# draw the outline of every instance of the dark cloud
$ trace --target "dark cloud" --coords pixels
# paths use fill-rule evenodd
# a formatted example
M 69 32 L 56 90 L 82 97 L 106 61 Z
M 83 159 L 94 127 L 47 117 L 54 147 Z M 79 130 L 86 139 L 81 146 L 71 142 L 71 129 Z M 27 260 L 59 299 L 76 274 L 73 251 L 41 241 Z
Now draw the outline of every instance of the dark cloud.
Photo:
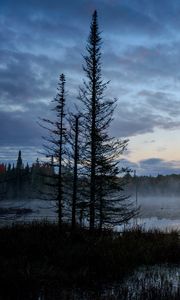
M 147 104 L 151 106 L 152 109 L 161 112 L 159 113 L 164 113 L 169 115 L 170 116 L 175 117 L 180 115 L 180 100 L 178 96 L 173 94 L 174 93 L 168 93 L 160 91 L 152 92 L 154 91 L 145 91 L 145 90 L 138 93 L 138 96 L 143 98 L 146 100 Z
M 37 123 L 37 117 L 34 117 L 32 114 L 30 115 L 24 113 L 20 113 L 15 115 L 14 113 L 1 112 L 0 115 L 1 124 L 0 131 L 0 135 L 1 137 L 0 142 L 0 146 L 13 146 L 17 145 L 22 146 L 41 145 L 41 139 L 42 131 L 40 127 Z
M 174 129 L 180 127 L 180 120 L 174 118 L 170 115 L 172 110 L 174 115 L 177 108 L 171 108 L 168 115 L 166 108 L 162 106 L 162 112 L 159 112 L 159 107 L 156 111 L 156 104 L 149 106 L 145 103 L 137 102 L 135 106 L 130 103 L 126 102 L 121 102 L 117 107 L 115 113 L 115 117 L 111 127 L 111 133 L 116 137 L 125 137 L 134 136 L 140 134 L 152 132 L 157 128 L 168 129 Z M 167 114 L 161 114 L 164 110 Z M 153 98 L 154 102 L 156 99 Z M 178 109 L 179 111 L 179 106 Z M 163 106 L 163 102 L 162 105 Z
M 0 50 L 0 55 L 3 61 L 4 66 L 0 67 L 0 99 L 10 103 L 21 103 L 25 104 L 29 101 L 38 101 L 38 99 L 46 99 L 52 95 L 52 91 L 55 87 L 55 82 L 53 87 L 51 85 L 53 80 L 55 79 L 53 75 L 53 70 L 58 68 L 56 66 L 57 62 L 46 57 L 41 55 L 37 56 L 31 54 Z M 47 81 L 48 76 L 51 75 L 51 79 Z
M 180 87 L 180 70 L 179 66 L 180 56 L 179 18 L 180 4 L 177 0 L 171 2 L 167 0 L 139 0 L 135 1 L 127 0 L 117 1 L 113 0 L 83 1 L 32 0 L 28 1 L 18 0 L 1 0 L 0 25 L 0 131 L 1 138 L 0 143 L 4 147 L 10 145 L 24 145 L 29 146 L 39 145 L 42 133 L 36 123 L 39 116 L 46 115 L 50 107 L 49 101 L 55 96 L 59 73 L 64 72 L 67 76 L 68 101 L 72 104 L 78 93 L 78 87 L 84 76 L 82 69 L 82 54 L 84 54 L 92 12 L 96 8 L 99 13 L 100 29 L 102 29 L 103 45 L 103 73 L 105 80 L 111 80 L 108 91 L 109 97 L 119 97 L 119 104 L 111 130 L 112 135 L 119 137 L 124 137 L 151 132 L 156 128 L 173 129 L 180 126 L 179 116 L 180 110 L 178 94 Z
M 14 145 L 12 146 L 19 145 L 20 148 L 23 145 L 31 146 L 34 145 L 42 146 L 42 141 L 41 137 L 43 132 L 37 124 L 38 118 L 43 117 L 51 116 L 50 108 L 51 110 L 50 102 L 56 94 L 57 83 L 58 79 L 59 61 L 55 59 L 51 59 L 43 55 L 35 55 L 27 53 L 0 50 L 0 54 L 4 65 L 0 69 L 0 137 L 1 135 L 0 145 Z M 73 92 L 72 88 L 68 95 L 69 100 L 72 98 Z M 71 80 L 71 84 L 73 87 L 73 80 Z
M 180 71 L 178 67 L 178 63 L 180 59 L 180 54 L 179 50 L 180 46 L 180 43 L 176 41 L 177 42 L 167 44 L 167 42 L 161 42 L 154 46 L 150 45 L 145 46 L 146 44 L 138 46 L 134 45 L 129 46 L 128 49 L 120 49 L 117 54 L 112 50 L 105 54 L 105 56 L 108 68 L 108 75 L 111 76 L 111 72 L 113 75 L 113 70 L 116 70 L 115 77 L 120 79 L 125 85 L 131 86 L 139 84 L 141 86 L 149 84 L 154 88 L 161 87 L 163 84 L 168 86 L 168 90 L 170 88 L 176 89 L 179 88 Z
M 152 158 L 148 159 L 142 160 L 139 162 L 139 170 L 145 174 L 150 174 L 148 175 L 156 176 L 159 174 L 167 175 L 170 174 L 179 174 L 180 172 L 180 161 L 176 161 L 172 160 L 173 161 L 167 161 L 162 159 L 156 158 Z
M 121 159 L 120 159 L 119 163 L 119 167 L 122 168 L 128 168 L 131 172 L 131 173 L 136 170 L 138 169 L 138 163 L 133 163 L 135 162 L 130 161 L 127 159 L 123 159 L 125 158 Z
M 172 160 L 173 161 L 168 161 L 158 158 L 148 158 L 150 159 L 145 159 L 140 161 L 136 163 L 130 161 L 126 159 L 121 159 L 119 164 L 120 166 L 125 168 L 127 167 L 131 169 L 132 171 L 136 170 L 137 177 L 138 176 L 142 176 L 146 175 L 151 176 L 156 176 L 160 174 L 164 175 L 175 174 L 179 174 L 180 172 L 180 161 L 176 161 Z

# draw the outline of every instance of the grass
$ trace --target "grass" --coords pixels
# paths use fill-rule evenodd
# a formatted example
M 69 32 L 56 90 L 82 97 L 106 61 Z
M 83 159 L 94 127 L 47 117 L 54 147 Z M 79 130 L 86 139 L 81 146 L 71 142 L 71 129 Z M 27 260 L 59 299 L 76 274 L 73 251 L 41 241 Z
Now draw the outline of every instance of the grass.
M 68 225 L 64 225 L 62 232 L 60 233 L 56 224 L 45 222 L 33 222 L 33 223 L 20 225 L 16 224 L 11 227 L 6 227 L 0 228 L 0 279 L 1 285 L 7 288 L 11 286 L 16 290 L 20 283 L 28 287 L 33 285 L 35 289 L 50 282 L 58 282 L 58 286 L 88 286 L 93 285 L 97 282 L 110 282 L 124 277 L 137 267 L 143 265 L 150 265 L 164 263 L 180 263 L 180 248 L 179 233 L 175 231 L 165 233 L 157 230 L 147 232 L 140 229 L 133 229 L 122 234 L 104 230 L 101 234 L 97 231 L 90 233 L 88 230 L 79 228 L 72 233 Z

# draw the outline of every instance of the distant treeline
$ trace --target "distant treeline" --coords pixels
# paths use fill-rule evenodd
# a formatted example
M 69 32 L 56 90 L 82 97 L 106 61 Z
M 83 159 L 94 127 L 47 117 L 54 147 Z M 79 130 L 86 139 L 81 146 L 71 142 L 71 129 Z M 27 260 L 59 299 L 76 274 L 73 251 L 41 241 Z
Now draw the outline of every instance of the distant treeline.
M 45 163 L 40 163 L 38 159 L 33 163 L 31 167 L 28 164 L 24 167 L 21 156 L 21 151 L 19 151 L 17 162 L 15 166 L 10 164 L 6 165 L 0 163 L 0 199 L 16 199 L 41 198 L 44 193 L 48 194 L 50 178 L 55 172 L 55 171 L 51 164 Z M 158 196 L 180 196 L 180 175 L 173 174 L 169 175 L 158 175 L 157 177 L 147 176 L 131 176 L 129 173 L 125 175 L 125 180 L 126 184 L 124 188 L 127 194 L 131 195 L 137 193 L 138 195 L 147 196 L 151 195 Z M 122 178 L 119 179 L 121 186 L 122 184 Z
M 155 177 L 149 176 L 138 176 L 134 177 L 129 174 L 127 176 L 126 174 L 127 181 L 128 183 L 126 188 L 129 193 L 132 194 L 137 193 L 138 195 L 147 196 L 147 197 L 151 195 L 156 196 L 179 196 L 180 194 L 180 174 L 176 175 L 177 174 L 165 175 L 159 175 Z
M 38 158 L 35 163 L 34 162 L 30 168 L 28 164 L 24 167 L 21 156 L 21 150 L 19 153 L 16 166 L 9 164 L 8 165 L 0 164 L 0 199 L 13 199 L 40 198 L 41 192 L 48 188 L 46 186 L 48 175 L 52 175 L 54 171 L 50 165 L 46 163 L 39 163 Z

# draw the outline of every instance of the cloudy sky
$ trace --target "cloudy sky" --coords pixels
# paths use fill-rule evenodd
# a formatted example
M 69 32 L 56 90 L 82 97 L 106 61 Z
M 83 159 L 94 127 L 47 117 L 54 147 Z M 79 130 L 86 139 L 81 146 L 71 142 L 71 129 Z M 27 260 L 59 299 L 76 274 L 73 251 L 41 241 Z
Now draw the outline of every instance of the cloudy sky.
M 37 123 L 38 117 L 48 117 L 50 113 L 50 102 L 56 94 L 56 90 L 59 74 L 63 72 L 67 78 L 68 101 L 70 108 L 76 100 L 78 89 L 84 77 L 82 66 L 91 18 L 94 9 L 98 10 L 100 29 L 102 33 L 103 45 L 102 49 L 103 65 L 103 77 L 105 81 L 110 80 L 107 97 L 118 97 L 118 106 L 115 112 L 114 121 L 111 127 L 111 134 L 116 137 L 129 138 L 128 151 L 124 154 L 122 164 L 137 169 L 137 174 L 167 174 L 180 172 L 180 27 L 180 2 L 176 0 L 95 0 L 68 0 L 64 1 L 58 0 L 0 0 L 0 162 L 16 160 L 18 149 L 22 150 L 24 160 L 31 162 L 38 156 L 37 152 L 42 146 L 42 130 Z

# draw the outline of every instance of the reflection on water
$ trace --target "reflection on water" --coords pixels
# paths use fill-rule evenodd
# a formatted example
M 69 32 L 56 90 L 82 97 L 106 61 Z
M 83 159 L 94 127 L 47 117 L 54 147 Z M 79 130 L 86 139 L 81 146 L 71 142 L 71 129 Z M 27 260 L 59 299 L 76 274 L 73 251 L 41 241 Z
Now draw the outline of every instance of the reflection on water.
M 131 300 L 166 299 L 180 299 L 180 267 L 174 266 L 170 266 L 162 265 L 164 266 L 142 267 L 137 270 L 132 274 L 123 282 L 119 283 L 117 282 L 113 284 L 108 285 L 89 289 L 69 289 L 64 290 L 51 287 L 48 291 L 48 289 L 41 290 L 38 300 L 53 300 L 60 299 L 65 300 L 69 299 L 78 300 L 93 300 L 97 299 L 102 300 L 116 300 L 120 299 L 123 300 L 127 299 Z
M 133 228 L 137 226 L 137 225 L 143 229 L 148 230 L 157 229 L 165 231 L 178 230 L 180 230 L 180 219 L 172 219 L 162 218 L 152 217 L 148 218 L 142 217 L 143 218 L 138 218 L 131 221 L 129 224 L 121 226 L 116 226 L 115 230 L 120 231 Z
M 180 230 L 180 219 L 174 219 L 162 218 L 152 217 L 150 218 L 139 218 L 138 220 L 138 224 L 148 230 L 151 229 L 158 229 L 170 231 L 171 230 Z
M 177 208 L 177 202 L 180 203 L 175 198 L 173 203 L 172 198 L 170 203 L 168 202 L 169 198 L 164 197 L 160 200 L 156 199 L 157 203 L 155 207 L 155 201 L 151 196 L 151 200 L 148 201 L 149 207 L 146 202 L 148 198 L 144 198 L 144 202 L 141 200 L 140 204 L 142 205 L 141 208 L 140 217 L 131 221 L 130 224 L 123 226 L 117 226 L 116 229 L 120 231 L 125 228 L 133 227 L 137 224 L 146 229 L 153 229 L 155 228 L 163 230 L 167 230 L 176 229 L 180 230 L 180 210 L 179 205 Z M 45 219 L 51 221 L 56 221 L 57 219 L 56 206 L 54 201 L 46 200 L 46 201 L 35 199 L 31 199 L 27 200 L 6 200 L 0 201 L 0 226 L 9 225 L 15 222 L 21 223 L 22 222 L 30 222 L 34 220 L 40 220 Z M 172 205 L 172 207 L 169 206 Z
M 0 299 L 34 300 L 94 300 L 141 300 L 180 299 L 180 267 L 164 265 L 160 266 L 142 267 L 131 274 L 123 281 L 101 285 L 96 284 L 88 288 L 60 288 L 58 282 L 42 284 L 41 288 L 34 288 L 34 286 L 28 286 L 26 292 L 20 284 L 19 288 L 20 292 L 16 294 L 12 289 L 13 297 L 9 296 L 8 289 L 5 295 L 9 297 L 3 297 L 0 293 Z

